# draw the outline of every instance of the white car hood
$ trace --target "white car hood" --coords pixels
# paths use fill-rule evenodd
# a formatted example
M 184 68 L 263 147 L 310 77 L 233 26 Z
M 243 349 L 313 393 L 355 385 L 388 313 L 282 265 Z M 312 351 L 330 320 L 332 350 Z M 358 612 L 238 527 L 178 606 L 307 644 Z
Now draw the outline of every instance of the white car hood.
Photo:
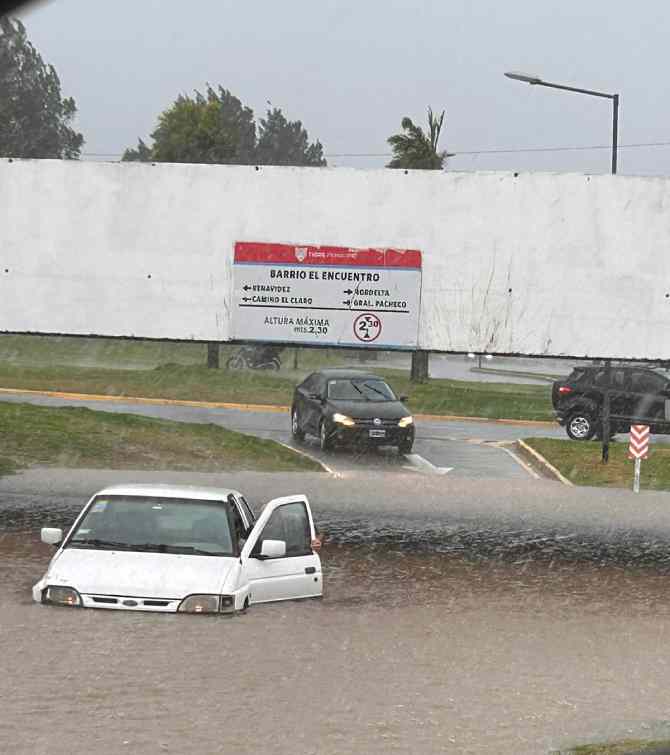
M 232 557 L 224 557 L 104 550 L 91 550 L 76 548 L 66 548 L 57 557 L 51 565 L 45 578 L 45 584 L 69 586 L 84 594 L 127 596 L 168 599 L 180 599 L 190 594 L 219 594 L 228 573 L 237 560 Z

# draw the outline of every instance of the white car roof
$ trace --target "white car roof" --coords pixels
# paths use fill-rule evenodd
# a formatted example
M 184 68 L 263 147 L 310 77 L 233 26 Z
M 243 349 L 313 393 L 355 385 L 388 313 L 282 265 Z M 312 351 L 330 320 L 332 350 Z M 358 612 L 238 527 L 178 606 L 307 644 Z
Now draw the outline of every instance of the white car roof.
M 214 500 L 225 501 L 230 494 L 240 496 L 239 492 L 233 489 L 182 485 L 160 484 L 128 484 L 109 486 L 97 492 L 96 495 L 114 495 L 180 498 L 199 500 Z

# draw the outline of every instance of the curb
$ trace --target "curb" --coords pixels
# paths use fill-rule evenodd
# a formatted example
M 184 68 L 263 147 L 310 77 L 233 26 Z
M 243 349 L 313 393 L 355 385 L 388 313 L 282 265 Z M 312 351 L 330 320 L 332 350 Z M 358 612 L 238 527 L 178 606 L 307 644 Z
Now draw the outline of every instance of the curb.
M 542 468 L 557 480 L 563 484 L 570 487 L 574 487 L 574 483 L 569 480 L 557 469 L 551 464 L 538 452 L 522 440 L 518 440 L 516 443 L 520 451 L 531 457 L 533 461 L 537 462 Z
M 187 400 L 123 396 L 99 394 L 86 394 L 26 389 L 0 388 L 0 394 L 21 394 L 86 401 L 99 401 L 156 405 L 163 405 L 184 406 L 200 408 L 220 408 L 247 411 L 259 411 L 281 413 L 288 412 L 290 407 L 286 406 L 222 402 L 212 402 Z
M 284 405 L 274 405 L 228 402 L 213 402 L 188 400 L 111 395 L 101 394 L 88 394 L 16 388 L 0 388 L 0 394 L 21 394 L 74 400 L 146 404 L 151 405 L 182 406 L 200 408 L 217 408 L 244 411 L 252 411 L 282 413 L 288 412 L 291 407 Z M 453 415 L 439 415 L 418 413 L 414 415 L 417 419 L 427 421 L 465 421 L 485 423 L 495 423 L 522 426 L 555 426 L 556 422 L 543 420 L 502 419 Z
M 486 423 L 493 423 L 523 426 L 548 426 L 553 427 L 557 424 L 553 421 L 539 420 L 503 419 L 496 418 L 478 417 L 454 415 L 418 414 L 413 414 L 417 419 L 431 421 L 464 421 Z

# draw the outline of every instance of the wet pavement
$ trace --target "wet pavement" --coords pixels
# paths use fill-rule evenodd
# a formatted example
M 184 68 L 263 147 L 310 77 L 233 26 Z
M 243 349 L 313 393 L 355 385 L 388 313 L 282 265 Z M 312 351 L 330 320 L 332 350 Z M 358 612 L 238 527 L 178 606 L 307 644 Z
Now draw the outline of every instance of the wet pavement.
M 266 412 L 216 408 L 130 403 L 119 401 L 74 400 L 27 394 L 2 394 L 1 401 L 24 402 L 47 406 L 83 406 L 93 409 L 112 412 L 122 412 L 178 421 L 217 424 L 230 429 L 278 441 L 308 454 L 336 472 L 368 471 L 383 471 L 390 474 L 404 473 L 408 467 L 421 474 L 443 474 L 445 469 L 452 476 L 470 479 L 522 479 L 528 477 L 528 471 L 512 456 L 493 444 L 500 441 L 510 441 L 530 435 L 546 437 L 564 437 L 564 431 L 557 425 L 536 424 L 529 426 L 509 425 L 491 422 L 478 422 L 417 420 L 417 438 L 412 456 L 421 458 L 407 458 L 393 449 L 372 449 L 362 452 L 353 452 L 350 448 L 323 453 L 316 438 L 310 436 L 302 443 L 295 443 L 291 437 L 289 412 Z
M 90 493 L 120 473 L 39 470 L 0 482 L 0 750 L 15 753 L 125 752 L 328 753 L 545 753 L 596 738 L 668 736 L 668 670 L 670 517 L 663 494 L 633 496 L 622 491 L 573 491 L 555 483 L 463 481 L 405 474 L 388 481 L 366 475 L 336 480 L 317 475 L 193 475 L 191 481 L 229 484 L 246 491 L 257 509 L 269 496 L 308 491 L 320 529 L 328 534 L 324 551 L 325 597 L 320 601 L 259 606 L 234 619 L 62 609 L 32 605 L 29 586 L 41 576 L 53 550 L 37 540 L 40 525 L 68 526 Z
M 502 447 L 520 438 L 535 437 L 566 438 L 565 430 L 557 424 L 533 423 L 525 424 L 483 421 L 417 419 L 416 428 L 417 436 L 412 455 L 405 456 L 390 448 L 372 449 L 360 452 L 344 449 L 322 452 L 316 438 L 309 436 L 303 443 L 296 443 L 291 437 L 289 412 L 269 412 L 172 405 L 157 405 L 114 401 L 72 400 L 27 394 L 2 394 L 0 401 L 27 402 L 47 406 L 76 405 L 109 412 L 123 412 L 183 422 L 212 423 L 234 430 L 281 442 L 318 460 L 336 473 L 373 472 L 398 475 L 411 471 L 425 475 L 444 475 L 463 479 L 502 480 L 522 480 L 532 476 L 517 456 Z M 653 443 L 669 443 L 670 436 L 652 436 Z M 619 442 L 626 442 L 626 435 L 617 436 Z

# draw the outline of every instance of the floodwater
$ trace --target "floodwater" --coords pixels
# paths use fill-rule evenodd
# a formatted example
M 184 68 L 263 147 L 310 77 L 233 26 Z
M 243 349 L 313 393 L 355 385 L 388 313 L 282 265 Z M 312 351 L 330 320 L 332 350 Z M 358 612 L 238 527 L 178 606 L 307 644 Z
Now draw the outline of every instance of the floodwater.
M 29 590 L 44 570 L 53 549 L 38 542 L 38 529 L 45 517 L 6 502 L 0 524 L 0 751 L 10 753 L 224 753 L 544 753 L 594 738 L 667 734 L 669 707 L 667 639 L 670 635 L 667 559 L 658 544 L 648 550 L 644 568 L 630 568 L 626 554 L 642 545 L 603 549 L 580 538 L 548 539 L 529 532 L 479 532 L 408 519 L 377 522 L 331 514 L 321 524 L 329 535 L 323 554 L 326 593 L 323 600 L 252 607 L 246 615 L 230 618 L 90 611 L 32 605 Z M 70 502 L 54 503 L 50 524 L 68 525 L 76 511 Z

